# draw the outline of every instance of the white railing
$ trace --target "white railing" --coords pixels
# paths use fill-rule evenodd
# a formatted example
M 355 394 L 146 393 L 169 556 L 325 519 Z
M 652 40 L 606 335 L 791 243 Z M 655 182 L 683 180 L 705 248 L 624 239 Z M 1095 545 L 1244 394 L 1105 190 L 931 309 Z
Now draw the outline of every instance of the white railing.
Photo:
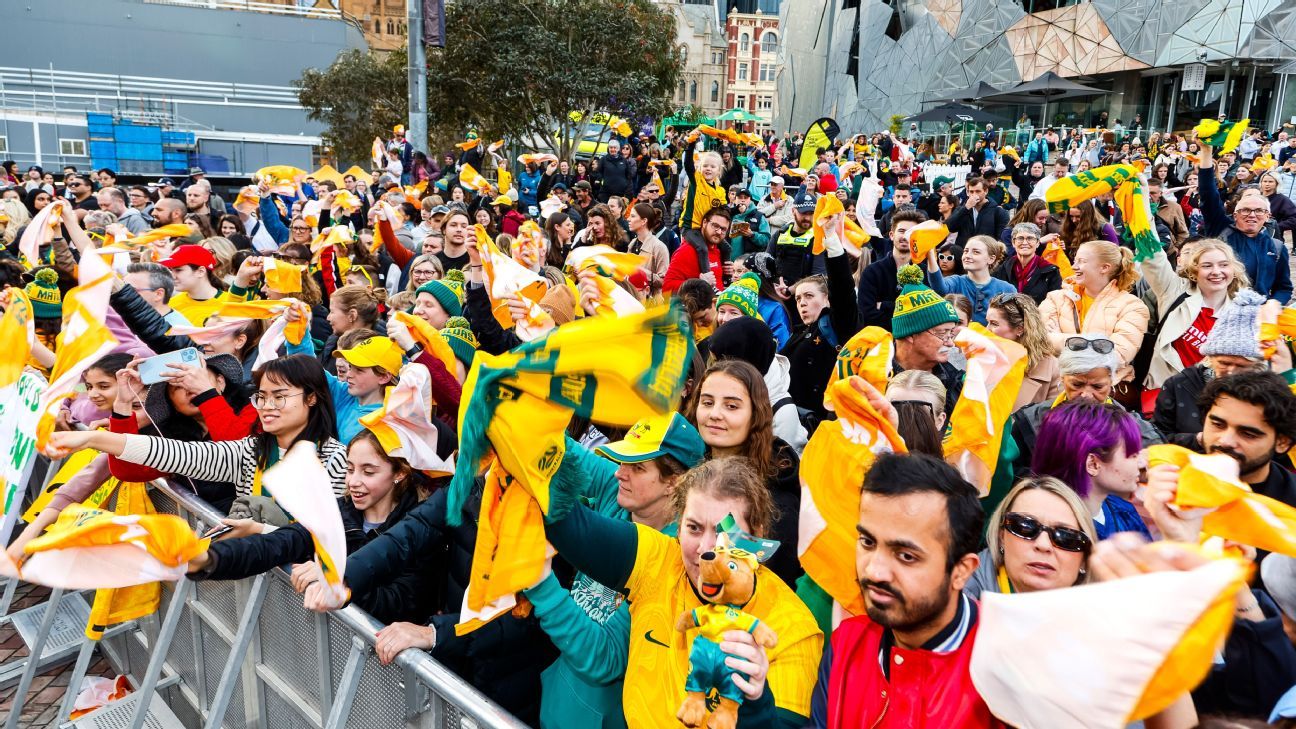
M 325 8 L 301 7 L 295 4 L 284 4 L 269 2 L 253 2 L 245 0 L 141 0 L 146 4 L 181 6 L 221 10 L 238 10 L 325 19 L 341 19 L 345 16 L 338 8 Z

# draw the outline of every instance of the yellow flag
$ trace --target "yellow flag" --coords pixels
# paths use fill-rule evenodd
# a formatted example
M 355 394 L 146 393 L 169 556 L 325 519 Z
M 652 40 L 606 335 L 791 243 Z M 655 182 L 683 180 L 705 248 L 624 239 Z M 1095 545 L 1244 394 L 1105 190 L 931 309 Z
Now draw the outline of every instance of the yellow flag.
M 18 248 L 23 264 L 30 269 L 40 264 L 39 248 L 51 242 L 62 223 L 62 208 L 68 204 L 64 198 L 58 198 L 35 215 L 23 230 L 18 243 Z
M 30 301 L 22 289 L 15 287 L 10 288 L 8 305 L 0 321 L 0 350 L 6 354 L 0 361 L 0 390 L 17 382 L 31 355 L 32 343 L 29 324 L 32 320 L 32 309 Z
M 190 235 L 192 231 L 186 223 L 176 223 L 149 230 L 137 236 L 120 241 L 115 241 L 115 245 L 136 248 L 167 238 L 182 238 Z
M 861 379 L 853 376 L 835 382 L 826 390 L 825 401 L 839 417 L 822 422 L 807 443 L 801 460 L 800 475 L 803 495 L 800 510 L 798 555 L 805 572 L 851 615 L 864 614 L 864 599 L 855 575 L 854 559 L 860 487 L 868 470 L 881 453 L 907 453 L 905 445 L 893 426 L 872 407 L 860 385 Z
M 298 293 L 302 291 L 302 278 L 306 266 L 292 264 L 279 259 L 268 257 L 264 259 L 264 273 L 266 285 L 270 290 L 281 294 L 287 294 Z
M 1138 177 L 1145 168 L 1146 161 L 1140 160 L 1130 164 L 1116 164 L 1099 167 L 1077 173 L 1057 181 L 1050 185 L 1046 193 L 1046 201 L 1050 213 L 1065 213 L 1068 209 L 1088 200 L 1113 192 L 1119 187 L 1129 181 Z
M 859 331 L 839 350 L 835 367 L 829 381 L 830 386 L 839 380 L 858 375 L 881 392 L 885 393 L 892 370 L 893 344 L 891 333 L 877 326 L 869 326 Z
M 405 459 L 411 466 L 433 476 L 448 476 L 454 473 L 453 457 L 443 459 L 436 453 L 440 433 L 432 423 L 433 407 L 430 372 L 423 364 L 411 363 L 403 367 L 396 385 L 386 389 L 382 408 L 360 417 L 360 423 L 373 432 L 388 455 Z
M 260 198 L 257 189 L 253 186 L 248 185 L 241 188 L 232 206 L 238 212 L 246 214 L 250 214 L 259 208 Z
M 1025 348 L 1015 342 L 996 336 L 982 325 L 974 322 L 957 335 L 955 342 L 967 357 L 967 368 L 962 392 L 950 417 L 950 434 L 943 447 L 945 460 L 957 468 L 966 480 L 976 486 L 982 497 L 987 496 L 999 456 L 1006 422 L 1010 415 L 1025 374 L 1027 355 Z
M 911 253 L 911 259 L 916 265 L 923 266 L 929 253 L 946 240 L 950 234 L 948 228 L 942 223 L 938 221 L 926 221 L 915 226 L 910 230 L 909 238 Z
M 422 349 L 443 363 L 450 374 L 455 373 L 455 356 L 449 345 L 427 321 L 420 317 L 401 311 L 395 311 L 394 317 L 407 326 L 413 339 L 419 344 Z
M 387 163 L 387 156 L 385 147 L 380 137 L 375 137 L 371 146 L 371 159 L 375 170 L 382 171 L 386 169 Z
M 93 640 L 99 640 L 108 627 L 156 613 L 161 599 L 161 585 L 157 581 L 139 585 L 96 590 L 84 635 Z M 120 515 L 135 515 L 154 514 L 155 510 L 143 483 L 133 482 L 119 483 L 114 513 Z M 99 505 L 89 505 L 94 509 Z
M 549 153 L 525 153 L 518 156 L 518 161 L 524 165 L 533 163 L 539 165 L 549 162 L 559 162 L 558 158 L 554 155 Z
M 821 195 L 817 202 L 813 221 L 814 237 L 813 254 L 818 254 L 824 252 L 824 239 L 828 231 L 823 227 L 823 221 L 826 217 L 839 213 L 845 213 L 842 204 L 835 195 Z M 845 246 L 853 246 L 855 254 L 869 241 L 869 237 L 856 222 L 849 219 L 843 215 L 836 227 L 836 234 Z
M 335 222 L 339 213 L 343 215 L 348 215 L 353 213 L 360 209 L 361 203 L 359 199 L 354 194 L 347 190 L 343 189 L 336 192 L 333 198 L 331 208 Z
M 1179 509 L 1211 509 L 1203 518 L 1202 533 L 1269 551 L 1296 557 L 1296 508 L 1274 499 L 1254 492 L 1239 479 L 1237 461 L 1223 454 L 1202 455 L 1176 445 L 1155 445 L 1148 449 L 1149 467 L 1167 463 L 1180 467 L 1179 483 L 1174 504 Z
M 501 251 L 481 225 L 474 225 L 474 232 L 477 248 L 481 252 L 482 270 L 488 295 L 491 301 L 492 312 L 502 328 L 508 329 L 513 327 L 514 323 L 508 309 L 508 298 L 514 294 L 536 306 L 548 290 L 548 282 L 532 270 L 523 266 Z
M 1060 276 L 1064 280 L 1071 278 L 1075 274 L 1072 266 L 1059 238 L 1054 238 L 1046 245 L 1045 250 L 1041 256 L 1045 261 L 1058 267 Z
M 103 259 L 92 247 L 84 253 L 78 267 L 79 285 L 68 292 L 63 299 L 63 325 L 56 341 L 56 356 L 48 386 L 41 396 L 39 419 L 37 425 L 37 449 L 44 450 L 53 431 L 57 414 L 65 398 L 69 397 L 80 383 L 81 376 L 93 363 L 113 349 L 119 343 L 105 324 L 113 276 Z
M 285 300 L 278 300 L 224 301 L 214 313 L 222 318 L 259 319 L 271 319 L 281 314 L 290 307 L 293 301 Z
M 647 263 L 643 256 L 626 252 L 619 252 L 607 245 L 589 245 L 576 248 L 569 254 L 565 264 L 566 271 L 574 277 L 582 272 L 589 271 L 595 274 L 600 293 L 596 308 L 599 315 L 613 315 L 620 316 L 643 311 L 643 305 L 630 293 L 615 283 L 626 279 Z
M 472 190 L 480 195 L 488 195 L 492 194 L 493 188 L 489 181 L 484 178 L 475 168 L 468 164 L 464 164 L 461 169 L 459 179 L 460 185 L 467 189 Z
M 277 165 L 262 168 L 253 173 L 256 179 L 267 183 L 271 192 L 276 194 L 289 195 L 295 195 L 298 180 L 303 178 L 307 175 L 306 171 L 289 165 Z

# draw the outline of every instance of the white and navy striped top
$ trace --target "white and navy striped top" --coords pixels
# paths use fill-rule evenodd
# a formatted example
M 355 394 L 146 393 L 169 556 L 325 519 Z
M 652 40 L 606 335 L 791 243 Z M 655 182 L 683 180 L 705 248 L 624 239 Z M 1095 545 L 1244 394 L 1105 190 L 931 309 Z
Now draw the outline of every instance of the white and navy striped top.
M 120 458 L 128 462 L 148 466 L 167 473 L 202 480 L 235 484 L 237 494 L 242 496 L 251 494 L 257 468 L 256 437 L 252 436 L 233 441 L 209 442 L 195 442 L 132 434 L 126 436 L 126 444 Z M 346 465 L 346 447 L 336 439 L 330 437 L 319 450 L 320 459 L 329 477 L 334 495 L 339 498 L 345 493 Z

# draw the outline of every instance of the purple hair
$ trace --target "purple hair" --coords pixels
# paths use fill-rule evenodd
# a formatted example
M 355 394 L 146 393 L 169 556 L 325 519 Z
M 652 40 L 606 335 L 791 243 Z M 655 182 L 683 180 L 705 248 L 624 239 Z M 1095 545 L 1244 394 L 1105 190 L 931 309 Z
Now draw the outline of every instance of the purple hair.
M 1135 453 L 1141 449 L 1141 434 L 1134 416 L 1117 405 L 1096 403 L 1089 401 L 1066 402 L 1050 410 L 1041 423 L 1036 439 L 1031 466 L 1034 473 L 1058 478 L 1075 490 L 1082 498 L 1087 497 L 1090 489 L 1090 478 L 1086 466 L 1087 457 L 1092 453 L 1106 462 L 1119 445 L 1123 445 L 1126 453 Z

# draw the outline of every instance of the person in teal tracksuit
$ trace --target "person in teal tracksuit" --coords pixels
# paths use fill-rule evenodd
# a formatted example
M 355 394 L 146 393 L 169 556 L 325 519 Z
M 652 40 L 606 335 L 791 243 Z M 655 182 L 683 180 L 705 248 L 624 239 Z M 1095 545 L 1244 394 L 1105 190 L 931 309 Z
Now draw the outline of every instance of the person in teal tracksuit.
M 622 709 L 622 681 L 629 655 L 630 612 L 621 594 L 577 573 L 569 593 L 552 574 L 525 592 L 543 628 L 562 655 L 542 674 L 541 728 L 552 729 L 580 726 L 590 729 L 624 729 L 626 723 Z M 596 454 L 567 438 L 567 454 L 578 456 L 582 471 L 590 477 L 582 497 L 599 513 L 651 526 L 669 534 L 676 528 L 671 487 L 684 472 L 702 462 L 706 448 L 696 429 L 677 413 L 638 421 L 623 440 L 598 447 Z

